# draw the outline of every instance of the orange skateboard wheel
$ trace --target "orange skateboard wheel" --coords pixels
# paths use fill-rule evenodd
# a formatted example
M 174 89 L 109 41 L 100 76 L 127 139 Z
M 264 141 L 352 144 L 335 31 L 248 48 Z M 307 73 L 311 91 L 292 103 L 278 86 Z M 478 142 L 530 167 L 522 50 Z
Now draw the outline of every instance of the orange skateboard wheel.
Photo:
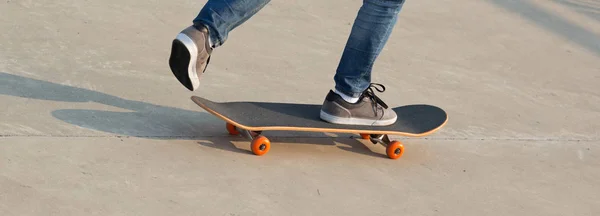
M 387 146 L 386 150 L 387 156 L 391 159 L 397 159 L 401 157 L 403 155 L 404 151 L 404 147 L 401 142 L 397 141 L 393 141 Z
M 369 140 L 370 139 L 370 135 L 368 134 L 360 134 L 362 138 L 362 139 Z
M 261 156 L 267 153 L 270 149 L 270 141 L 264 136 L 260 135 L 253 139 L 253 140 L 251 144 L 251 148 L 252 152 L 256 155 Z
M 226 127 L 230 135 L 239 135 L 239 131 L 237 131 L 235 126 L 229 123 L 228 124 L 227 122 Z

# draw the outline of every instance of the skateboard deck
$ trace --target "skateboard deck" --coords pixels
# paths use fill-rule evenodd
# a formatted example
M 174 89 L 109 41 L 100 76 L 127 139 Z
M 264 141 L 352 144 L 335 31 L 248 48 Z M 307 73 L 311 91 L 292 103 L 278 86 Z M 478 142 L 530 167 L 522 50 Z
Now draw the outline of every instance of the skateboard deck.
M 192 96 L 191 99 L 199 106 L 208 112 L 225 121 L 228 132 L 233 135 L 242 135 L 252 140 L 251 148 L 253 153 L 257 155 L 264 155 L 270 148 L 270 142 L 265 136 L 261 135 L 263 131 L 275 130 L 282 131 L 300 131 L 315 132 L 348 133 L 360 134 L 363 139 L 367 139 L 376 144 L 382 144 L 387 148 L 386 153 L 392 159 L 398 159 L 404 152 L 404 147 L 400 141 L 390 141 L 388 135 L 396 135 L 412 137 L 419 137 L 428 135 L 436 131 L 445 125 L 448 119 L 446 112 L 442 109 L 435 106 L 422 104 L 402 106 L 393 108 L 398 117 L 396 123 L 388 126 L 370 126 L 333 124 L 321 120 L 319 116 L 322 104 L 305 104 L 258 102 L 243 101 L 231 102 L 217 102 L 198 96 Z

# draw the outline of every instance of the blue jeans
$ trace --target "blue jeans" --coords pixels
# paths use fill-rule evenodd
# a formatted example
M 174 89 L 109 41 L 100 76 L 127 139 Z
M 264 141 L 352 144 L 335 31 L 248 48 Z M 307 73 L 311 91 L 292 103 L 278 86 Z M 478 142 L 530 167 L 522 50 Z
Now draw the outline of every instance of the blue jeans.
M 399 13 L 403 5 L 405 0 L 363 0 L 363 5 L 359 10 L 336 71 L 334 78 L 336 89 L 348 95 L 358 97 L 364 90 L 368 88 L 371 82 L 371 74 L 373 65 L 388 39 L 395 24 Z M 271 0 L 209 0 L 202 9 L 194 20 L 194 24 L 205 24 L 209 29 L 210 35 L 213 46 L 217 47 L 223 44 L 227 39 L 229 32 L 250 18 L 266 5 Z

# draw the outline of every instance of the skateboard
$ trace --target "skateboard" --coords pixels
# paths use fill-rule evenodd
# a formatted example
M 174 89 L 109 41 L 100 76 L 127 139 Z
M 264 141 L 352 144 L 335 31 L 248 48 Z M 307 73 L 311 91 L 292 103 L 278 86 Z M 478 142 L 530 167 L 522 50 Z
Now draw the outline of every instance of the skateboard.
M 439 107 L 421 104 L 404 106 L 393 108 L 398 116 L 396 123 L 388 126 L 370 126 L 334 124 L 326 122 L 320 119 L 321 104 L 305 104 L 258 102 L 243 101 L 231 102 L 215 102 L 200 96 L 192 96 L 191 100 L 208 112 L 226 122 L 226 128 L 230 135 L 241 135 L 251 140 L 251 150 L 255 155 L 262 156 L 270 150 L 271 143 L 267 137 L 262 135 L 262 131 L 293 131 L 316 132 L 343 133 L 360 134 L 362 139 L 369 140 L 374 144 L 380 144 L 386 147 L 386 154 L 391 159 L 398 159 L 404 154 L 404 146 L 400 141 L 390 140 L 389 135 L 397 135 L 411 137 L 422 137 L 433 133 L 445 125 L 448 119 L 446 112 Z

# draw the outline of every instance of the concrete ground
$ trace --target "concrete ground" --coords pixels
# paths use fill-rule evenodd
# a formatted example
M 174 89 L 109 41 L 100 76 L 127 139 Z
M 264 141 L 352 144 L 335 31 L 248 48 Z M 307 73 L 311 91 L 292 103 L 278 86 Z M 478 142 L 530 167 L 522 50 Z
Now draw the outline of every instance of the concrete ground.
M 227 135 L 222 121 L 203 111 L 189 99 L 191 95 L 201 95 L 219 101 L 257 101 L 319 103 L 333 85 L 332 78 L 360 1 L 274 1 L 230 35 L 229 41 L 215 52 L 199 91 L 191 92 L 182 87 L 171 74 L 167 63 L 171 40 L 181 29 L 186 28 L 202 6 L 204 1 L 109 0 L 99 1 L 58 0 L 54 1 L 11 0 L 0 2 L 0 152 L 0 215 L 393 215 L 600 215 L 600 2 L 591 0 L 532 0 L 528 1 L 484 0 L 424 0 L 407 2 L 387 46 L 376 63 L 372 81 L 385 84 L 388 90 L 380 96 L 392 107 L 423 102 L 447 109 L 450 119 L 445 128 L 426 138 L 393 137 L 405 141 L 406 153 L 398 160 L 386 159 L 383 148 L 358 140 L 351 134 L 335 134 L 271 132 L 272 150 L 262 157 L 251 155 L 248 140 Z

